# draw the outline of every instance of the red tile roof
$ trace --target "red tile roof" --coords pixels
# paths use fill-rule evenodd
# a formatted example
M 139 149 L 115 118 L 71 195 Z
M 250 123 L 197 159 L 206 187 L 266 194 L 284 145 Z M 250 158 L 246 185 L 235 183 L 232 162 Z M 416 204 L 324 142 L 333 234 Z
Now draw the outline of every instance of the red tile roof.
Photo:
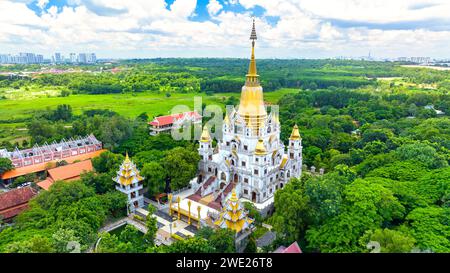
M 50 179 L 46 179 L 42 181 L 37 183 L 38 186 L 45 190 L 48 190 L 50 187 L 54 182 L 54 181 Z
M 29 200 L 34 197 L 37 193 L 33 188 L 29 187 L 23 187 L 25 188 L 14 189 L 0 194 L 0 215 L 2 215 L 4 219 L 8 219 L 14 217 L 22 211 L 27 208 Z
M 48 170 L 48 178 L 36 184 L 45 190 L 48 190 L 51 185 L 56 181 L 62 180 L 65 181 L 70 181 L 79 179 L 81 174 L 84 172 L 94 171 L 91 159 L 63 166 Z
M 49 175 L 53 181 L 73 179 L 79 177 L 82 172 L 87 171 L 85 172 L 93 171 L 93 168 L 91 160 L 89 160 L 91 159 L 79 162 L 63 166 L 48 170 Z
M 302 253 L 302 251 L 299 246 L 297 242 L 295 240 L 295 242 L 291 244 L 291 245 L 287 247 L 281 246 L 274 251 L 273 253 Z
M 190 111 L 192 112 L 181 113 L 170 115 L 156 117 L 153 121 L 149 122 L 150 125 L 155 126 L 163 126 L 173 124 L 174 120 L 182 118 L 184 115 L 188 115 L 189 117 L 193 117 L 197 119 L 202 117 L 195 111 Z
M 18 177 L 24 175 L 38 172 L 46 170 L 48 167 L 49 163 L 53 163 L 58 162 L 56 161 L 50 161 L 48 162 L 42 163 L 14 169 L 6 172 L 2 175 L 2 179 L 6 180 L 7 179 Z M 102 149 L 94 152 L 82 154 L 65 158 L 60 159 L 59 161 L 63 160 L 69 163 L 73 163 L 74 161 L 90 159 L 98 156 L 102 153 L 108 150 L 104 149 Z

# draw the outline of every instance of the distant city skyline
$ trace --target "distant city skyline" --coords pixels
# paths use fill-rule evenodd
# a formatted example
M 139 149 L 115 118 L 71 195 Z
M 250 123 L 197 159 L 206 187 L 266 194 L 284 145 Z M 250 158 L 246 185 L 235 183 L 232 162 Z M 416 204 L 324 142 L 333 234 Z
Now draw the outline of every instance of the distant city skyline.
M 114 1 L 102 0 L 4 0 L 0 2 L 0 51 L 14 53 L 33 51 L 47 56 L 55 52 L 96 52 L 99 58 L 207 57 L 249 57 L 246 45 L 251 18 L 255 16 L 259 38 L 257 52 L 258 58 L 331 58 L 337 56 L 366 56 L 370 50 L 373 56 L 383 58 L 395 58 L 403 56 L 427 56 L 431 58 L 450 58 L 450 2 L 443 0 L 407 0 L 401 1 L 381 0 L 377 1 L 363 0 L 153 0 Z
M 21 52 L 17 54 L 5 53 L 0 52 L 0 64 L 39 64 L 48 63 L 61 64 L 65 63 L 80 64 L 93 64 L 97 62 L 97 58 L 96 53 L 69 53 L 68 56 L 65 55 L 60 52 L 56 52 L 49 57 L 50 58 L 45 58 L 43 54 L 41 54 L 30 52 Z

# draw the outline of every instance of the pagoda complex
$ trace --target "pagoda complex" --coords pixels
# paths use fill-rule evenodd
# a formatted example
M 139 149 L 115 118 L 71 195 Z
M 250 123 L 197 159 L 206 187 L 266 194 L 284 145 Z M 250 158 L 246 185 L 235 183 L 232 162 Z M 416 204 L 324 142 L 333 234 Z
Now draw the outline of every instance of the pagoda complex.
M 143 182 L 144 178 L 140 174 L 134 163 L 129 158 L 128 154 L 126 154 L 126 158 L 120 167 L 120 169 L 117 173 L 117 176 L 113 179 L 117 184 L 116 189 L 122 192 L 127 195 L 128 204 L 127 209 L 128 213 L 135 213 L 136 209 L 144 206 L 143 186 Z
M 216 149 L 212 145 L 212 140 L 208 128 L 204 128 L 199 143 L 199 153 L 201 157 L 199 164 L 199 173 L 197 181 L 193 186 L 195 193 L 191 198 L 195 200 L 208 200 L 208 205 L 219 210 L 225 205 L 225 200 L 229 199 L 232 194 L 232 189 L 236 189 L 236 195 L 253 202 L 260 211 L 273 203 L 273 197 L 276 190 L 281 188 L 292 178 L 300 178 L 302 169 L 302 142 L 298 127 L 295 126 L 289 139 L 289 145 L 287 149 L 280 138 L 280 123 L 277 111 L 267 112 L 263 97 L 263 88 L 261 87 L 255 59 L 255 42 L 257 38 L 254 20 L 250 38 L 252 42 L 250 62 L 245 84 L 242 88 L 239 106 L 228 111 L 225 116 L 222 129 L 223 138 L 219 140 Z

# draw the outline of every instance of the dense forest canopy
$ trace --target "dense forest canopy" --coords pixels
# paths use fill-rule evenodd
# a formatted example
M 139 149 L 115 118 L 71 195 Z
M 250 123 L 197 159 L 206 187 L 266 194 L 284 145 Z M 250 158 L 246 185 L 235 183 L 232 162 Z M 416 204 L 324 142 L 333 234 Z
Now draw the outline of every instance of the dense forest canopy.
M 0 87 L 11 87 L 18 88 L 29 85 L 66 87 L 74 93 L 91 94 L 96 94 L 149 91 L 154 92 L 236 92 L 241 88 L 248 63 L 247 59 L 160 59 L 123 61 L 113 64 L 108 64 L 84 67 L 80 70 L 71 73 L 53 74 L 43 72 L 31 77 L 0 77 Z M 401 67 L 397 63 L 383 62 L 350 61 L 334 60 L 279 60 L 267 59 L 258 61 L 258 70 L 261 75 L 262 83 L 266 91 L 272 91 L 283 87 L 309 89 L 321 89 L 331 87 L 357 88 L 363 86 L 376 84 L 374 78 L 385 77 L 404 77 L 409 81 L 415 83 L 435 83 L 448 84 L 447 72 L 443 71 L 432 71 L 424 69 L 409 69 Z M 10 71 L 15 71 L 17 66 L 12 66 Z M 39 71 L 39 67 L 33 66 L 34 71 Z M 63 65 L 60 69 L 68 69 Z M 118 69 L 112 73 L 113 68 Z

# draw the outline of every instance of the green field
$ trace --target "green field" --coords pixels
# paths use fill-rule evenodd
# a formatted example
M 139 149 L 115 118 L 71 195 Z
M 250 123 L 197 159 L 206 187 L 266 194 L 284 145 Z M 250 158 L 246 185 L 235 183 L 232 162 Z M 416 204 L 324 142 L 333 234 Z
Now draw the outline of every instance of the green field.
M 204 93 L 189 93 L 185 94 L 173 93 L 170 97 L 166 97 L 165 94 L 160 94 L 146 92 L 142 93 L 122 94 L 88 95 L 73 95 L 66 97 L 41 97 L 30 99 L 26 99 L 26 95 L 16 99 L 0 100 L 0 142 L 5 140 L 12 141 L 17 141 L 17 138 L 26 136 L 26 131 L 20 131 L 25 127 L 24 120 L 32 118 L 34 114 L 49 108 L 53 109 L 62 104 L 70 104 L 75 114 L 81 114 L 84 110 L 95 109 L 108 109 L 127 117 L 134 118 L 145 111 L 151 118 L 156 115 L 169 114 L 173 107 L 179 105 L 185 105 L 193 109 L 195 96 L 200 96 L 206 105 L 215 104 L 222 106 L 228 97 L 233 96 L 239 99 L 240 93 L 216 93 L 213 95 L 207 95 Z M 279 90 L 265 93 L 265 101 L 272 103 L 276 103 L 280 97 L 285 94 L 297 92 L 297 89 L 281 89 Z

